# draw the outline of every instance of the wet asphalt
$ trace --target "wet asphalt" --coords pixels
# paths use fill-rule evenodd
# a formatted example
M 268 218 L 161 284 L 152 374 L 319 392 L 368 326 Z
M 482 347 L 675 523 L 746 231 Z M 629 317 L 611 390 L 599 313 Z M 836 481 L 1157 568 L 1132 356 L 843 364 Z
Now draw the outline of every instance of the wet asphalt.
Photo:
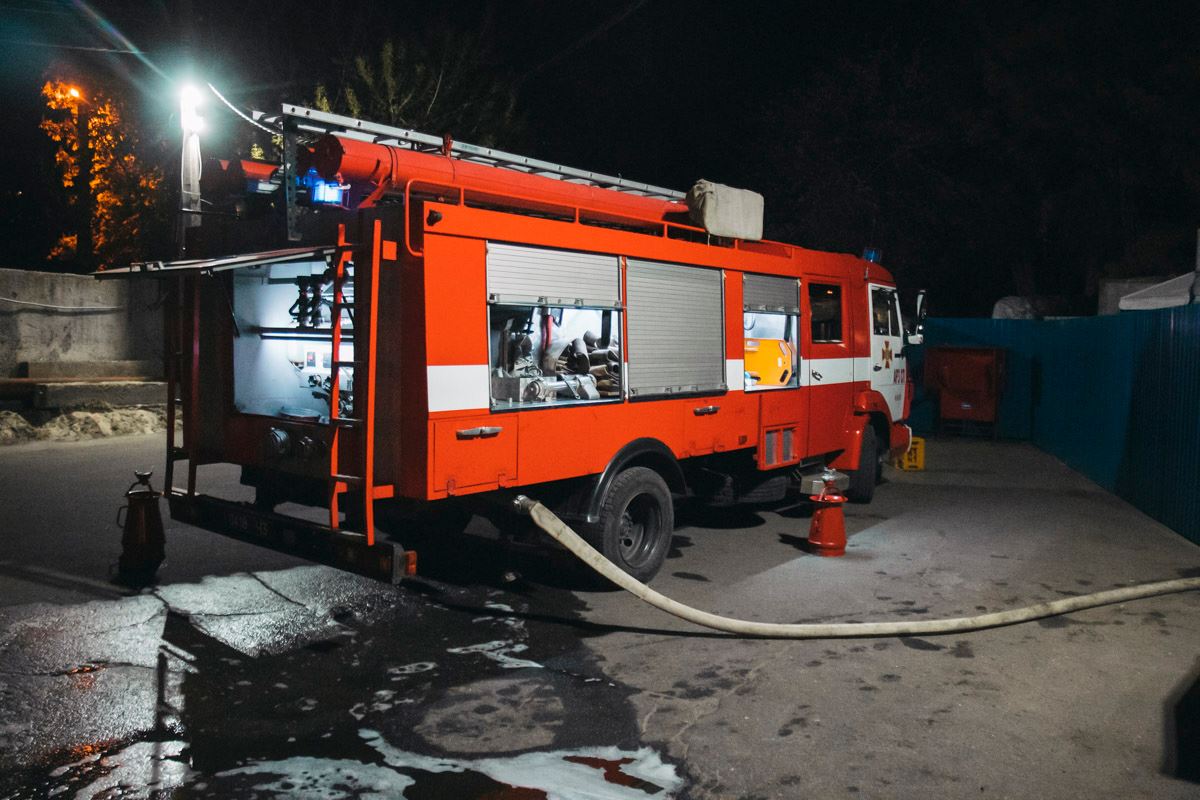
M 1195 797 L 1200 732 L 1187 733 L 1199 718 L 1200 638 L 1200 597 L 1175 596 L 989 632 L 950 637 L 804 642 L 747 641 L 693 629 L 614 592 L 582 589 L 560 557 L 502 548 L 489 526 L 476 519 L 473 537 L 432 542 L 393 524 L 388 533 L 421 546 L 421 577 L 393 587 L 167 522 L 167 558 L 156 585 L 134 593 L 109 582 L 121 535 L 113 520 L 133 468 L 161 461 L 159 437 L 0 450 L 0 480 L 7 517 L 0 560 L 0 798 L 235 797 L 575 798 L 959 797 L 1088 796 Z M 800 621 L 950 616 L 1147 579 L 1200 572 L 1200 551 L 1030 448 L 1001 449 L 1006 466 L 1027 475 L 1026 509 L 1012 509 L 1007 482 L 982 468 L 973 443 L 943 450 L 941 466 L 917 477 L 893 474 L 874 504 L 849 512 L 851 543 L 845 559 L 818 559 L 803 552 L 807 508 L 711 511 L 684 508 L 671 555 L 655 587 L 708 610 L 761 620 Z M 228 469 L 202 469 L 201 481 L 228 497 L 246 493 Z M 1027 499 L 1047 479 L 1056 483 L 1046 498 Z
M 513 759 L 534 750 L 544 758 L 596 759 L 600 767 L 575 763 L 581 785 L 623 759 L 658 762 L 640 746 L 627 689 L 607 679 L 571 636 L 538 636 L 534 647 L 520 614 L 531 609 L 487 599 L 500 593 L 424 585 L 399 597 L 394 589 L 320 567 L 297 568 L 207 579 L 199 585 L 164 586 L 138 596 L 60 609 L 22 609 L 0 618 L 15 635 L 4 641 L 2 796 L 93 796 L 123 785 L 136 796 L 215 797 L 336 792 L 405 790 L 405 797 L 539 797 L 541 790 L 570 793 L 571 780 L 528 786 L 524 795 L 502 781 L 505 771 L 480 761 Z M 621 774 L 639 780 L 637 769 Z
M 370 796 L 415 798 L 674 797 L 684 782 L 679 768 L 640 740 L 628 688 L 608 679 L 583 641 L 592 633 L 575 612 L 584 604 L 558 584 L 557 564 L 531 553 L 510 553 L 484 530 L 482 538 L 426 552 L 432 575 L 390 586 L 197 531 L 167 520 L 168 558 L 155 585 L 134 593 L 109 581 L 121 538 L 114 516 L 133 467 L 154 462 L 162 445 L 158 437 L 35 447 L 0 454 L 7 506 L 23 501 L 6 532 L 7 557 L 0 564 L 0 797 L 96 797 Z M 206 469 L 207 486 L 229 497 L 244 493 L 231 471 Z M 541 573 L 542 584 L 523 576 Z

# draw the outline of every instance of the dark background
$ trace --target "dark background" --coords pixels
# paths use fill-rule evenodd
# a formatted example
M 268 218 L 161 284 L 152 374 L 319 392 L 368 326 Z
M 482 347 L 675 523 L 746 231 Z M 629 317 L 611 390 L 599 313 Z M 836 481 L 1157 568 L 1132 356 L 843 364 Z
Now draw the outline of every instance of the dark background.
M 1193 267 L 1200 192 L 1200 33 L 1195 6 L 1184 3 L 712 3 L 657 0 L 604 3 L 519 2 L 387 3 L 273 2 L 62 2 L 0 1 L 3 190 L 0 227 L 7 251 L 0 266 L 42 268 L 54 226 L 55 190 L 49 144 L 39 130 L 42 81 L 65 72 L 112 87 L 138 112 L 143 131 L 159 131 L 164 153 L 177 148 L 176 83 L 189 77 L 212 82 L 237 104 L 271 110 L 281 101 L 308 102 L 318 81 L 337 87 L 355 54 L 377 53 L 382 40 L 425 42 L 450 29 L 473 39 L 473 57 L 516 92 L 516 121 L 495 136 L 498 147 L 683 190 L 700 177 L 758 190 L 766 197 L 768 236 L 809 247 L 859 253 L 867 244 L 878 248 L 903 287 L 929 286 L 940 314 L 986 314 L 1004 294 L 1048 295 L 1060 311 L 1092 312 L 1100 278 L 1178 274 Z M 206 154 L 229 154 L 248 143 L 247 127 L 214 110 L 214 132 L 203 139 Z M 145 55 L 102 51 L 131 49 L 123 36 Z

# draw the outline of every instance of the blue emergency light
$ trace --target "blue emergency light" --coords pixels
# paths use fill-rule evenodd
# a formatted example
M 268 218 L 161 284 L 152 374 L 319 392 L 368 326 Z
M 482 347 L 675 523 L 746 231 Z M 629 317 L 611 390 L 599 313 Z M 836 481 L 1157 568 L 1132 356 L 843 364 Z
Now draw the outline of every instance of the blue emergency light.
M 310 202 L 323 204 L 344 206 L 346 195 L 349 189 L 349 185 L 324 180 L 318 174 L 315 168 L 311 168 L 300 180 L 301 185 L 307 188 Z

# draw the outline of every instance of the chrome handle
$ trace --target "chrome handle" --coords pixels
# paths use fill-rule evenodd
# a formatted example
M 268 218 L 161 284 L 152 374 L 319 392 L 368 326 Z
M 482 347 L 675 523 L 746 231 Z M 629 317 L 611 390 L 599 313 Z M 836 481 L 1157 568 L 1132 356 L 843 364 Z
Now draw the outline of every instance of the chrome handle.
M 823 376 L 820 372 L 813 370 L 810 374 L 813 379 L 817 381 L 823 380 Z
M 497 436 L 502 431 L 502 427 L 478 427 L 466 429 L 458 429 L 455 437 L 461 440 L 483 438 L 491 438 Z
M 697 416 L 714 415 L 720 410 L 720 407 L 715 405 L 708 405 L 710 406 L 697 407 L 693 409 L 693 413 Z
M 877 372 L 882 370 L 883 369 L 882 365 L 877 364 L 873 366 L 873 370 Z

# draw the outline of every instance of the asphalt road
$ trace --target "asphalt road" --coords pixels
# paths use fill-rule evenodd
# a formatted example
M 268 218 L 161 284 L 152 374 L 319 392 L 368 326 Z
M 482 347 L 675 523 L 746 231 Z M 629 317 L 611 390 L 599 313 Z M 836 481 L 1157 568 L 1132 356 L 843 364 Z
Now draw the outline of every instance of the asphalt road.
M 1035 624 L 949 637 L 793 642 L 744 640 L 694 629 L 617 592 L 573 591 L 556 560 L 503 551 L 487 537 L 457 540 L 421 553 L 422 577 L 393 588 L 168 522 L 168 558 L 156 586 L 135 595 L 108 583 L 120 547 L 115 515 L 134 468 L 162 464 L 159 436 L 0 449 L 0 494 L 5 512 L 0 563 L 0 798 L 74 797 L 739 798 L 842 797 L 1194 797 L 1200 788 L 1200 596 L 1179 595 L 1089 611 Z M 844 559 L 820 559 L 803 552 L 807 509 L 683 511 L 670 558 L 654 587 L 704 609 L 750 619 L 795 622 L 944 617 L 1003 608 L 1121 584 L 1200 573 L 1200 550 L 1037 451 L 1022 445 L 931 441 L 928 472 L 890 475 L 873 504 L 849 510 L 850 547 Z M 243 492 L 230 469 L 204 468 L 201 482 L 227 496 Z

